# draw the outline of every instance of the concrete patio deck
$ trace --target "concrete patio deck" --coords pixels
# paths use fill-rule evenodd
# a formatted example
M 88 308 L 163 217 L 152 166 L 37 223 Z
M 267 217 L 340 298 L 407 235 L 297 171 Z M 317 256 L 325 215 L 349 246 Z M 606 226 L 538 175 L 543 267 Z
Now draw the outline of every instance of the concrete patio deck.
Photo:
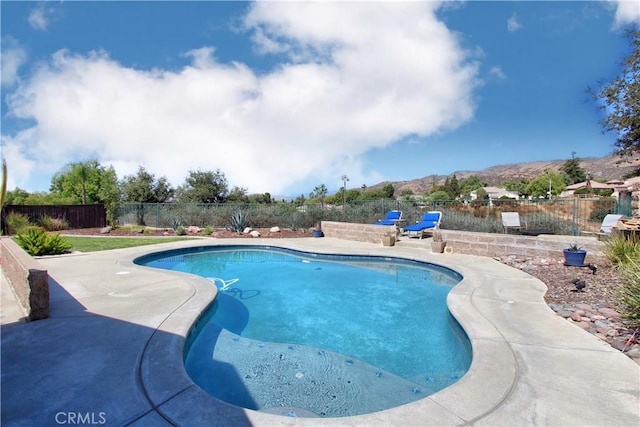
M 454 254 L 432 254 L 426 244 L 389 247 L 327 238 L 207 240 L 203 239 L 102 252 L 41 258 L 51 277 L 51 318 L 28 323 L 20 322 L 22 314 L 3 276 L 1 286 L 1 421 L 3 426 L 23 426 L 73 424 L 152 426 L 176 425 L 265 426 L 412 426 L 512 425 L 640 426 L 640 366 L 605 343 L 554 314 L 543 301 L 544 284 L 533 277 L 489 258 Z M 448 306 L 471 339 L 474 356 L 470 370 L 459 382 L 422 400 L 385 411 L 354 417 L 336 418 L 291 418 L 233 407 L 206 394 L 189 379 L 182 364 L 182 347 L 190 326 L 216 294 L 209 280 L 195 276 L 140 267 L 131 262 L 138 256 L 168 248 L 231 244 L 260 244 L 313 252 L 382 255 L 439 263 L 460 272 L 465 279 L 449 293 Z

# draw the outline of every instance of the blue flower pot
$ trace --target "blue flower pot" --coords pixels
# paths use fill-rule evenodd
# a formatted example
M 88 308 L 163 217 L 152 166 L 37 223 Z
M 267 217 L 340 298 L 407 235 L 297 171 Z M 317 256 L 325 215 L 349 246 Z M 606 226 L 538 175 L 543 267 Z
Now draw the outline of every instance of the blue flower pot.
M 324 235 L 322 231 L 323 230 L 314 229 L 312 232 L 312 236 L 317 238 L 325 236 Z
M 565 265 L 572 266 L 585 266 L 586 251 L 584 250 L 575 251 L 571 251 L 565 248 L 563 251 L 565 259 Z

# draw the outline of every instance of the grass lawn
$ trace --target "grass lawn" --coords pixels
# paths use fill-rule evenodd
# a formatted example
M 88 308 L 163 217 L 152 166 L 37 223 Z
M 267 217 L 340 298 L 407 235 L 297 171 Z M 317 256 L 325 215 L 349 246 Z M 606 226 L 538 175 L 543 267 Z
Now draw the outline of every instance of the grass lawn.
M 65 240 L 70 242 L 74 251 L 87 252 L 91 252 L 116 249 L 170 242 L 189 240 L 189 237 L 176 237 L 156 238 L 134 237 L 93 237 L 71 236 L 65 236 Z

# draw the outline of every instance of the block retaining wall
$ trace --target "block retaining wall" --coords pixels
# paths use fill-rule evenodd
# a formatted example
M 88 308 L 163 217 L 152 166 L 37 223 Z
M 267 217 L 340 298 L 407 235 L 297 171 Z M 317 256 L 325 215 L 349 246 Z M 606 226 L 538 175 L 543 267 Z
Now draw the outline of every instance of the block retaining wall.
M 1 267 L 5 276 L 24 311 L 28 320 L 35 320 L 47 318 L 50 310 L 49 295 L 48 273 L 39 262 L 28 254 L 16 243 L 10 237 L 4 237 L 0 239 L 0 251 Z
M 532 236 L 474 232 L 441 229 L 441 233 L 449 248 L 455 253 L 494 257 L 513 255 L 527 257 L 562 257 L 562 250 L 575 243 L 587 251 L 587 262 L 593 261 L 604 256 L 604 242 L 600 241 L 595 237 L 546 235 Z M 383 235 L 394 232 L 395 227 L 375 225 L 322 221 L 322 229 L 326 237 L 380 244 Z M 430 251 L 430 238 L 421 240 Z M 420 241 L 403 236 L 400 241 Z
M 368 224 L 349 223 L 328 221 L 321 221 L 321 227 L 325 237 L 327 237 L 363 242 L 382 244 L 382 237 L 391 234 L 395 234 L 397 230 L 395 226 L 387 226 Z
M 441 230 L 443 237 L 449 247 L 456 253 L 495 257 L 513 255 L 529 257 L 551 257 L 555 256 L 562 257 L 562 250 L 575 243 L 587 251 L 587 262 L 592 258 L 600 258 L 604 256 L 605 243 L 594 237 L 545 235 L 533 236 L 487 233 L 471 232 L 452 230 Z

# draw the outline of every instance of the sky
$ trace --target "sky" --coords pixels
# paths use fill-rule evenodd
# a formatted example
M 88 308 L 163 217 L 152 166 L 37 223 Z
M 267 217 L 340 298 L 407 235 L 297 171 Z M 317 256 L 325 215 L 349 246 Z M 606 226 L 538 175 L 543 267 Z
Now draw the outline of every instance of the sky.
M 640 1 L 518 1 L 254 2 L 192 1 L 38 2 L 0 1 L 1 37 L 1 154 L 8 164 L 8 190 L 48 191 L 54 174 L 72 162 L 96 159 L 105 167 L 113 166 L 119 178 L 136 174 L 140 165 L 158 178 L 164 175 L 175 188 L 183 183 L 190 171 L 222 171 L 231 187 L 244 187 L 249 192 L 288 196 L 306 195 L 322 183 L 332 192 L 343 186 L 342 176 L 348 176 L 347 188 L 483 169 L 495 165 L 532 161 L 605 156 L 614 150 L 615 135 L 601 133 L 602 112 L 585 91 L 617 76 L 630 47 L 623 30 L 640 24 Z

